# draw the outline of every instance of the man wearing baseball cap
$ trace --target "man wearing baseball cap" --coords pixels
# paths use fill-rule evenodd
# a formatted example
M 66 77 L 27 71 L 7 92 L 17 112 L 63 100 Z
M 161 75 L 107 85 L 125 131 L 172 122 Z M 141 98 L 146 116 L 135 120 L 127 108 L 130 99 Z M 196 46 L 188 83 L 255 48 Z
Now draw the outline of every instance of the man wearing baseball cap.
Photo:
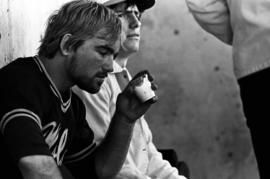
M 151 8 L 155 3 L 155 0 L 101 0 L 100 2 L 106 6 L 109 7 L 113 5 L 114 5 L 124 2 L 128 2 L 132 4 L 135 4 L 140 12 L 142 12 L 147 9 Z M 96 1 L 99 2 L 98 0 Z
M 93 95 L 78 88 L 74 88 L 75 93 L 84 101 L 86 108 L 88 125 L 89 123 L 95 134 L 95 141 L 97 146 L 103 141 L 111 121 L 111 118 L 115 112 L 116 106 L 116 99 L 118 95 L 124 87 L 125 85 L 121 78 L 126 79 L 126 81 L 130 80 L 131 76 L 126 67 L 129 58 L 132 54 L 136 53 L 139 49 L 141 21 L 141 13 L 150 8 L 155 4 L 155 0 L 95 0 L 98 2 L 103 4 L 116 12 L 121 20 L 122 24 L 121 47 L 118 54 L 115 59 L 113 65 L 114 71 L 110 73 L 104 82 L 99 93 Z M 183 176 L 178 174 L 178 170 L 170 165 L 168 161 L 163 160 L 161 153 L 156 148 L 152 140 L 152 134 L 144 117 L 142 117 L 132 124 L 134 127 L 129 149 L 124 165 L 116 177 L 118 179 L 149 179 L 153 178 L 164 179 L 187 179 Z

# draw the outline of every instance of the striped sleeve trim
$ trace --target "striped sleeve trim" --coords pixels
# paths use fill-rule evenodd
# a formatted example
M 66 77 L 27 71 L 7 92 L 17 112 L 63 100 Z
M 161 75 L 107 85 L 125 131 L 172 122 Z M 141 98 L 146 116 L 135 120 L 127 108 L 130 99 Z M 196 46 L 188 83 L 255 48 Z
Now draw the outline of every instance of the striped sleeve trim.
M 35 122 L 37 123 L 41 130 L 42 128 L 41 121 L 39 117 L 37 116 L 39 115 L 37 115 L 31 111 L 26 109 L 21 108 L 19 109 L 15 109 L 5 114 L 2 118 L 0 124 L 0 130 L 4 135 L 4 131 L 8 123 L 12 120 L 17 118 L 18 117 L 26 117 L 31 119 Z
M 93 152 L 96 146 L 96 143 L 93 143 L 87 147 L 79 152 L 76 153 L 65 157 L 65 163 L 70 163 L 82 160 L 84 158 L 85 158 Z

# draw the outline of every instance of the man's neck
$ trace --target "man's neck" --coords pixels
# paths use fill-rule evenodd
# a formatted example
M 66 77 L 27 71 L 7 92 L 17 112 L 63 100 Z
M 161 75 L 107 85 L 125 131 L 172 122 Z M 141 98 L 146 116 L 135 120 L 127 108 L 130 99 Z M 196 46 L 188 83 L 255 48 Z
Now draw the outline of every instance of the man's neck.
M 123 68 L 125 68 L 127 64 L 128 60 L 133 53 L 128 53 L 124 51 L 121 51 L 120 49 L 120 51 L 116 58 L 115 59 L 116 62 Z
M 116 62 L 120 67 L 125 68 L 128 60 L 128 58 L 122 58 L 116 57 L 115 62 L 116 60 Z
M 60 93 L 64 93 L 69 90 L 72 86 L 71 82 L 69 81 L 65 72 L 65 66 L 63 63 L 64 59 L 60 58 L 62 57 L 57 57 L 57 54 L 54 58 L 50 59 L 48 59 L 44 57 L 40 57 L 40 59 L 44 66 L 48 74 L 56 87 Z

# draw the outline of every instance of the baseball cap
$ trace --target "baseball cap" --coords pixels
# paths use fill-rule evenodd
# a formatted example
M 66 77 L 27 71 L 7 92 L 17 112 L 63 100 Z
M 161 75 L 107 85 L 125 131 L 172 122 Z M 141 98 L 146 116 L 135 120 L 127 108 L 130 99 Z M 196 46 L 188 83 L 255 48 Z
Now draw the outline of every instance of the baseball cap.
M 97 2 L 102 4 L 106 6 L 109 6 L 117 4 L 123 2 L 128 1 L 137 5 L 138 9 L 141 11 L 143 11 L 150 8 L 155 4 L 155 0 L 96 0 Z

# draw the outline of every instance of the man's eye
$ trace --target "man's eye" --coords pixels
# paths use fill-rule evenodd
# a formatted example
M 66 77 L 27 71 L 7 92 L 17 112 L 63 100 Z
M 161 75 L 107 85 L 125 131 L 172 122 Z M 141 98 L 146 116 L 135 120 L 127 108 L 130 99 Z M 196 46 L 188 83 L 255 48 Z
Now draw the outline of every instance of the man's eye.
M 138 12 L 135 11 L 134 13 L 135 15 L 138 19 L 139 21 L 141 18 L 141 14 L 142 13 Z
M 124 12 L 118 12 L 117 15 L 120 19 L 122 17 L 131 18 L 133 15 L 133 13 L 135 17 L 139 20 L 141 19 L 141 13 L 137 11 L 126 11 Z
M 101 56 L 105 56 L 109 54 L 108 52 L 103 50 L 99 50 L 98 52 Z

